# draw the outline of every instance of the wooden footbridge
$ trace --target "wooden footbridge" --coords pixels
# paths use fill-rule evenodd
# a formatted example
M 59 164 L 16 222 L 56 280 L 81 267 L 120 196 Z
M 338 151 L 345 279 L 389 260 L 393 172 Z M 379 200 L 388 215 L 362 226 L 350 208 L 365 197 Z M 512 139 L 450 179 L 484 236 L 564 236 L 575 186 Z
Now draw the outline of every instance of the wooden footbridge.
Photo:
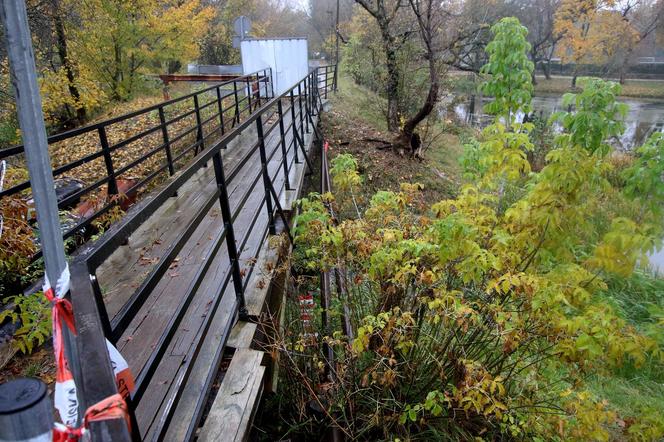
M 159 115 L 160 122 L 140 135 L 159 137 L 154 147 L 146 150 L 132 167 L 158 153 L 166 160 L 154 167 L 160 172 L 168 171 L 170 176 L 140 198 L 124 217 L 95 242 L 82 248 L 70 264 L 72 276 L 71 294 L 77 333 L 75 354 L 71 361 L 82 410 L 118 392 L 104 338 L 114 343 L 127 361 L 136 380 L 129 404 L 131 431 L 120 418 L 90 423 L 92 440 L 241 440 L 246 438 L 264 385 L 266 355 L 251 348 L 256 330 L 255 320 L 264 309 L 277 254 L 270 237 L 278 235 L 286 248 L 290 239 L 289 215 L 302 188 L 304 177 L 312 168 L 312 146 L 320 146 L 316 126 L 328 92 L 334 88 L 335 66 L 317 68 L 279 97 L 273 95 L 271 73 L 266 71 L 234 80 L 149 109 Z M 107 174 L 94 185 L 99 189 L 103 183 L 111 194 L 115 180 L 129 168 L 114 170 L 112 154 L 141 137 L 108 143 L 108 124 L 100 124 L 88 130 L 98 132 L 102 150 L 91 159 L 103 159 Z M 187 99 L 193 105 L 178 115 L 168 117 L 165 108 Z M 190 116 L 196 123 L 174 136 L 172 126 Z M 191 144 L 174 152 L 174 138 L 186 139 L 182 132 L 193 135 Z M 229 367 L 219 370 L 224 353 L 233 352 Z M 98 210 L 105 211 L 118 201 L 109 198 Z

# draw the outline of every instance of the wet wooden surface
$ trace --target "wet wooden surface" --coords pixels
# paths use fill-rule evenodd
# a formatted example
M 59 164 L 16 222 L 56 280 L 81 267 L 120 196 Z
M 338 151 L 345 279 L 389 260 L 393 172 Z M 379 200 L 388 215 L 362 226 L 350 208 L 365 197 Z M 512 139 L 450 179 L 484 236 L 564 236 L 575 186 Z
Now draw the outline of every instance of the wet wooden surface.
M 216 369 L 212 355 L 225 345 L 225 339 L 236 319 L 236 300 L 230 273 L 230 264 L 224 240 L 193 297 L 158 368 L 136 410 L 138 424 L 145 441 L 157 437 L 162 417 L 173 405 L 178 379 L 184 377 L 191 363 L 186 357 L 200 345 L 198 360 L 194 361 L 192 382 L 203 382 L 206 373 Z M 213 166 L 210 162 L 181 187 L 178 192 L 134 232 L 127 245 L 116 250 L 96 272 L 110 318 L 117 314 L 172 244 L 180 237 L 189 222 L 214 194 L 216 185 Z M 117 343 L 117 347 L 126 359 L 135 377 L 140 375 L 168 324 L 176 313 L 178 306 L 194 282 L 213 246 L 214 240 L 222 232 L 223 224 L 219 204 L 215 202 L 143 305 Z M 259 152 L 256 148 L 248 161 L 228 185 L 231 210 L 235 214 L 245 193 L 251 190 L 249 197 L 233 222 L 242 271 L 248 276 L 266 236 L 268 225 L 268 217 L 264 201 L 265 193 L 262 178 Z M 275 127 L 264 141 L 268 158 L 274 152 L 267 168 L 282 202 L 286 200 L 279 128 Z M 234 169 L 243 157 L 254 148 L 257 140 L 255 125 L 251 125 L 222 152 L 226 177 Z M 185 389 L 181 401 L 185 406 L 177 405 L 171 425 L 179 425 L 180 429 L 170 430 L 168 439 L 175 440 L 182 435 L 181 427 L 190 420 L 196 407 L 184 402 L 193 400 L 196 390 Z M 288 152 L 292 184 L 301 181 L 302 167 L 292 167 L 294 146 Z M 203 337 L 204 320 L 219 301 L 209 332 Z M 290 109 L 285 105 L 285 124 L 290 124 Z M 286 134 L 286 147 L 292 142 L 292 131 Z M 272 122 L 264 121 L 265 132 Z M 308 133 L 306 142 L 312 138 Z M 299 160 L 304 161 L 300 151 Z

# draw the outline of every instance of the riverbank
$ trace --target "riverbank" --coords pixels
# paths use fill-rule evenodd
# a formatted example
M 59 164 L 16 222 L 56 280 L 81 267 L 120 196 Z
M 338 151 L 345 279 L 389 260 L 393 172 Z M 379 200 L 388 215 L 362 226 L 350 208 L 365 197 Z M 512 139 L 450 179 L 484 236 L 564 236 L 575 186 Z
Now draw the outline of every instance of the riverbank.
M 621 97 L 643 98 L 650 99 L 664 99 L 664 80 L 627 79 L 623 85 Z M 572 77 L 554 75 L 548 80 L 542 75 L 536 75 L 537 84 L 534 87 L 535 94 L 561 94 L 578 91 L 571 87 Z M 475 88 L 477 83 L 471 81 L 471 73 L 459 71 L 453 71 L 448 73 L 453 80 L 453 88 L 458 92 L 468 93 Z
M 622 97 L 646 98 L 659 99 L 664 99 L 664 80 L 645 80 L 627 79 L 622 88 Z M 561 94 L 575 91 L 571 86 L 572 77 L 562 76 L 553 76 L 548 80 L 543 76 L 537 75 L 537 83 L 534 88 L 536 93 L 549 94 Z

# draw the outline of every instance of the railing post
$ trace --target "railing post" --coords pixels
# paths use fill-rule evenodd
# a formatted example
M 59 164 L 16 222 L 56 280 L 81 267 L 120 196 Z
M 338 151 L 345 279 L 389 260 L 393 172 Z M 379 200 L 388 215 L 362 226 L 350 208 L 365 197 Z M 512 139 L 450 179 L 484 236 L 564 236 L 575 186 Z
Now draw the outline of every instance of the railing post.
M 252 106 L 252 97 L 253 93 L 252 89 L 250 85 L 249 77 L 246 77 L 245 80 L 247 92 L 248 102 L 249 114 L 253 113 Z
M 271 98 L 273 98 L 275 97 L 274 86 L 274 80 L 271 66 L 269 69 L 268 67 L 270 78 L 270 82 Z
M 315 88 L 317 87 L 316 83 L 318 76 L 318 68 L 316 68 L 310 75 L 310 80 L 309 84 L 310 90 L 310 107 L 312 114 L 312 115 L 316 115 L 315 98 Z
M 290 97 L 291 119 L 291 124 L 293 132 L 294 157 L 294 159 L 296 164 L 300 163 L 298 156 L 298 134 L 296 124 L 296 118 L 294 106 L 294 96 L 292 88 L 290 91 Z
M 228 195 L 222 157 L 219 151 L 213 155 L 213 163 L 217 185 L 220 191 L 219 198 L 223 222 L 226 233 L 226 239 L 227 249 L 231 266 L 232 276 L 236 298 L 238 303 L 240 318 L 243 319 L 247 317 L 240 266 L 233 225 L 232 217 Z
M 281 141 L 281 147 L 283 159 L 283 166 L 285 181 L 285 190 L 291 190 L 289 179 L 288 160 L 287 155 L 287 151 L 285 137 L 285 132 L 284 128 L 282 103 L 280 98 L 277 103 L 278 112 L 279 118 L 279 126 Z M 295 146 L 295 151 L 297 148 Z
M 108 186 L 108 195 L 117 195 L 118 193 L 117 181 L 115 176 L 112 158 L 107 137 L 105 127 L 101 125 L 98 130 L 99 137 L 105 163 L 107 175 L 109 177 Z
M 221 135 L 223 136 L 225 133 L 225 128 L 222 103 L 223 99 L 222 99 L 220 87 L 216 88 L 217 97 L 218 113 L 219 111 L 220 121 Z M 226 148 L 226 144 L 222 147 Z
M 239 108 L 238 95 L 237 83 L 235 80 L 233 83 L 234 91 L 235 111 L 234 121 L 232 125 L 232 127 L 233 127 L 240 122 Z
M 202 127 L 200 112 L 199 105 L 198 95 L 193 95 L 194 102 L 195 112 L 197 128 L 197 144 L 195 150 L 195 155 L 200 151 L 204 150 L 203 132 Z
M 301 83 L 302 82 L 298 83 L 298 99 L 300 126 L 302 136 L 302 140 L 304 137 L 304 118 L 303 113 L 302 94 Z M 307 129 L 307 134 L 308 132 L 308 127 Z
M 267 164 L 262 121 L 262 116 L 259 116 L 256 120 L 256 124 L 258 139 L 261 163 L 265 193 L 266 207 L 267 207 L 269 223 L 269 232 L 272 236 L 276 234 L 276 230 L 274 221 L 273 206 L 270 191 L 270 179 Z
M 257 100 L 256 109 L 260 108 L 261 104 L 260 82 L 260 77 L 258 73 L 256 73 L 256 77 L 257 95 Z M 252 88 L 253 90 L 253 85 Z
M 324 92 L 324 96 L 326 100 L 327 98 L 328 80 L 328 70 L 329 66 L 326 66 L 325 69 L 325 73 Z
M 306 132 L 309 133 L 309 119 L 308 92 L 307 77 L 305 77 L 304 80 L 303 93 L 304 91 L 304 101 L 305 109 L 304 109 L 306 114 L 305 119 L 304 117 L 306 128 Z
M 334 66 L 334 70 L 333 87 L 334 92 L 336 92 L 338 87 L 338 61 L 336 62 Z
M 168 166 L 169 174 L 171 176 L 175 174 L 174 168 L 171 149 L 164 111 L 161 105 L 158 110 L 163 139 Z

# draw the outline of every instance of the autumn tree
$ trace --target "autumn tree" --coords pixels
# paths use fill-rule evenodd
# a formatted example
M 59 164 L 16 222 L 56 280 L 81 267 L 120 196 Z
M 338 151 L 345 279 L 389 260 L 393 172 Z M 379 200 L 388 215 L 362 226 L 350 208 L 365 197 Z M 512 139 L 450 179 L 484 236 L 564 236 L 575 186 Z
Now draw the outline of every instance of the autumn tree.
M 475 23 L 467 23 L 466 4 L 461 5 L 454 2 L 440 2 L 424 0 L 415 0 L 404 3 L 399 1 L 377 0 L 355 0 L 373 18 L 380 37 L 385 74 L 384 89 L 387 102 L 387 125 L 389 132 L 398 133 L 393 144 L 399 151 L 412 150 L 416 155 L 421 142 L 416 130 L 417 126 L 430 116 L 438 99 L 441 73 L 447 66 L 460 66 L 462 58 L 471 51 L 474 46 L 473 42 L 487 26 L 485 22 Z M 420 95 L 416 95 L 417 76 L 412 74 L 419 69 L 426 71 L 426 88 Z M 415 104 L 408 109 L 402 104 L 406 101 L 400 97 L 415 95 Z M 473 13 L 483 9 L 488 11 L 491 6 L 475 2 L 479 8 L 470 8 Z M 416 64 L 405 71 L 400 64 L 404 62 Z M 402 54 L 404 47 L 408 51 Z
M 615 7 L 617 2 L 613 0 L 562 0 L 561 5 L 555 16 L 555 32 L 562 34 L 560 53 L 562 59 L 571 61 L 575 64 L 575 68 L 571 84 L 575 88 L 580 64 L 588 63 L 603 64 L 608 62 L 616 53 L 629 47 L 634 44 L 638 37 L 637 33 L 630 24 Z
M 174 70 L 180 61 L 196 59 L 199 53 L 199 41 L 206 32 L 213 13 L 212 8 L 203 6 L 199 0 L 144 0 L 133 2 L 114 0 L 91 0 L 82 2 L 70 0 L 78 4 L 81 24 L 71 29 L 74 53 L 115 100 L 126 100 L 144 84 L 143 74 L 154 70 L 165 71 Z
M 629 32 L 625 39 L 626 45 L 619 61 L 619 68 L 620 82 L 624 84 L 627 69 L 632 61 L 632 55 L 642 42 L 657 30 L 658 26 L 661 26 L 664 19 L 664 1 L 660 0 L 656 1 L 646 0 L 629 0 L 621 4 L 620 13 L 624 21 L 628 22 L 630 26 L 627 28 L 623 27 L 623 31 Z

